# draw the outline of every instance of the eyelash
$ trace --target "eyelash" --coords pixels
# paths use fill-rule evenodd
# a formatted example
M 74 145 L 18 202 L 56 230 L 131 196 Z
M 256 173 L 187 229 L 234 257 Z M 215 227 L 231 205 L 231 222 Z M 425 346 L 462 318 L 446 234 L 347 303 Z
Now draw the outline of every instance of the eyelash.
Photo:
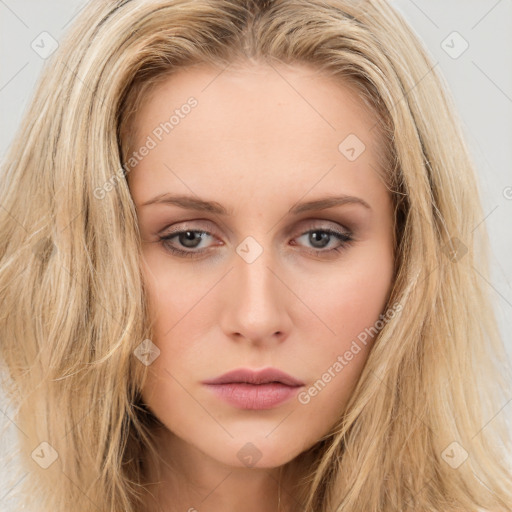
M 329 254 L 338 253 L 350 245 L 354 240 L 350 233 L 338 231 L 327 228 L 314 228 L 302 233 L 299 237 L 312 233 L 325 233 L 336 238 L 340 241 L 340 246 L 327 250 L 312 249 L 309 251 L 318 256 Z M 159 236 L 159 241 L 167 251 L 179 257 L 186 257 L 191 258 L 198 257 L 202 254 L 208 251 L 208 249 L 203 249 L 195 251 L 191 250 L 185 251 L 172 246 L 169 243 L 172 239 L 177 237 L 181 234 L 189 232 L 210 235 L 214 236 L 210 232 L 202 230 L 185 229 L 185 230 L 176 231 L 169 235 Z

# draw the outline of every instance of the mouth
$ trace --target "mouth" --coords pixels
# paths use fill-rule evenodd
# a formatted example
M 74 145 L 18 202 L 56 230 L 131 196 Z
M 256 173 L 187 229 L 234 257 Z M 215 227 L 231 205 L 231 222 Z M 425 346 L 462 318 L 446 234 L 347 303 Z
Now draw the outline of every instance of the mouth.
M 296 378 L 276 368 L 269 367 L 261 370 L 256 370 L 241 368 L 230 371 L 216 378 L 204 381 L 202 382 L 205 384 L 219 384 L 240 383 L 253 384 L 255 385 L 276 383 L 294 387 L 302 386 L 304 383 Z
M 259 384 L 254 384 L 238 382 L 221 384 L 205 384 L 215 395 L 234 407 L 241 409 L 259 410 L 275 408 L 295 396 L 300 386 L 290 386 L 279 382 L 275 382 Z
M 204 385 L 218 397 L 234 407 L 241 409 L 257 410 L 270 409 L 277 407 L 295 396 L 298 389 L 304 385 L 301 381 L 275 368 L 269 368 L 259 371 L 247 369 L 237 369 L 210 380 L 203 381 Z

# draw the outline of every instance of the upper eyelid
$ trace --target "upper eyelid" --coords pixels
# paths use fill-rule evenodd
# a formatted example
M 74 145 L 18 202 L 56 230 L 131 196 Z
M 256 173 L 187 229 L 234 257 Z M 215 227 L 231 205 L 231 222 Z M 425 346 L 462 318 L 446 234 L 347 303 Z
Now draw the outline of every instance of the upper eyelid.
M 215 226 L 211 221 L 198 219 L 199 220 L 185 221 L 178 222 L 171 226 L 168 226 L 159 231 L 158 234 L 163 235 L 168 235 L 179 232 L 188 230 L 193 231 L 204 231 L 210 234 L 215 234 L 217 228 L 204 227 L 198 226 L 197 223 L 204 223 L 208 226 Z M 321 229 L 329 225 L 336 226 L 331 229 L 344 231 L 348 233 L 352 233 L 352 229 L 348 226 L 336 221 L 327 219 L 318 218 L 316 219 L 306 219 L 297 222 L 301 224 L 307 224 L 302 228 L 296 228 L 303 230 L 301 234 L 311 229 Z M 297 230 L 294 228 L 286 228 L 286 234 L 288 235 L 293 231 Z M 232 233 L 232 229 L 228 229 L 228 233 Z M 320 226 L 320 223 L 324 223 L 325 224 Z M 167 231 L 172 228 L 172 231 Z

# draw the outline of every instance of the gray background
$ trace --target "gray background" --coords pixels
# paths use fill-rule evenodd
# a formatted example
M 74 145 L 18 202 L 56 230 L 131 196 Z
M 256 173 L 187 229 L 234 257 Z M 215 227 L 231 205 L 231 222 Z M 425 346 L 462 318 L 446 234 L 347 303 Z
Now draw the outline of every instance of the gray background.
M 512 235 L 510 224 L 512 217 L 512 29 L 512 0 L 397 0 L 390 2 L 401 11 L 421 38 L 448 84 L 463 122 L 463 127 L 479 172 L 479 180 L 485 214 L 481 221 L 486 223 L 491 240 L 492 260 L 492 277 L 488 283 L 508 352 L 512 357 Z M 34 85 L 45 61 L 31 46 L 33 41 L 39 41 L 41 32 L 47 32 L 58 41 L 70 22 L 85 4 L 84 0 L 0 0 L 0 159 L 3 157 L 32 94 Z M 6 434 L 0 434 L 0 511 L 16 511 L 15 495 L 19 480 L 10 481 L 8 455 L 14 452 L 16 427 L 8 417 L 13 413 L 0 401 L 0 425 L 5 424 Z M 500 413 L 510 416 L 512 407 L 509 402 Z M 458 56 L 467 43 L 469 48 Z

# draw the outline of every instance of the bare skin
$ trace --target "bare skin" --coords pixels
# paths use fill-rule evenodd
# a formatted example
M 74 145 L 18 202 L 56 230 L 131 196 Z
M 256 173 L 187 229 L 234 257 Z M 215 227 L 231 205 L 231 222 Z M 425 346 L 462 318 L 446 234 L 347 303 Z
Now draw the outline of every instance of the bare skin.
M 161 485 L 155 485 L 149 510 L 216 512 L 259 512 L 300 510 L 294 486 L 307 468 L 299 456 L 318 442 L 339 419 L 364 366 L 372 344 L 371 338 L 349 359 L 344 356 L 364 329 L 373 325 L 384 311 L 393 280 L 393 219 L 391 198 L 379 172 L 375 120 L 352 91 L 304 66 L 272 66 L 250 63 L 220 71 L 200 66 L 180 71 L 156 87 L 137 114 L 132 131 L 134 137 L 131 151 L 138 151 L 151 137 L 157 142 L 127 176 L 136 207 L 143 244 L 144 275 L 155 320 L 153 342 L 161 352 L 149 367 L 150 374 L 142 396 L 164 427 L 159 433 Z M 295 396 L 274 408 L 249 410 L 230 405 L 201 383 L 235 368 L 261 369 L 269 366 L 281 369 L 304 383 Z M 217 202 L 228 211 L 224 214 L 182 208 L 176 204 L 144 203 L 164 193 Z M 341 195 L 360 198 L 328 208 L 288 213 L 296 204 Z M 198 102 L 194 109 L 183 108 L 175 126 L 158 141 L 154 130 L 193 96 Z M 192 232 L 162 242 L 160 238 L 180 230 Z M 353 238 L 349 243 L 324 231 L 330 229 Z M 189 258 L 171 252 L 170 248 L 196 254 Z M 312 388 L 320 378 L 326 385 L 315 392 Z M 278 484 L 282 467 L 286 469 L 279 495 Z M 345 146 L 339 147 L 349 134 L 356 134 Z M 334 370 L 343 355 L 342 370 Z

